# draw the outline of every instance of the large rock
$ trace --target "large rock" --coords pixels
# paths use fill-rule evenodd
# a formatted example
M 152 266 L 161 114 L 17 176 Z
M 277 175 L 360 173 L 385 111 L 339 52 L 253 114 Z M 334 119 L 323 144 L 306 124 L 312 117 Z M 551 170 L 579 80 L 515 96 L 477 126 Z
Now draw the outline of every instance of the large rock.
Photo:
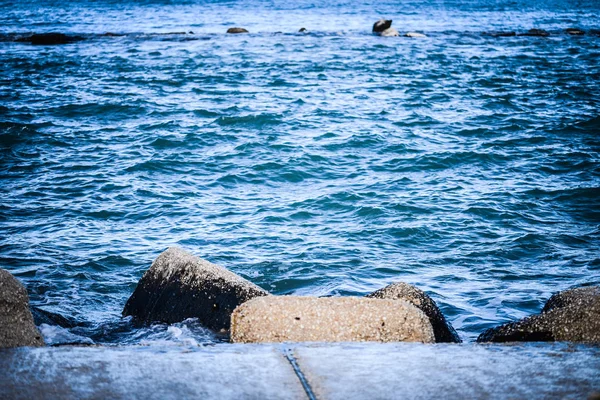
M 403 300 L 412 304 L 423 312 L 428 318 L 433 328 L 436 343 L 442 343 L 446 342 L 455 343 L 460 343 L 461 339 L 453 327 L 445 318 L 441 311 L 438 307 L 434 300 L 421 290 L 411 285 L 401 282 L 391 284 L 366 296 L 372 298 L 399 300 Z
M 372 29 L 373 33 L 380 33 L 391 27 L 392 23 L 392 20 L 389 20 L 381 19 L 374 23 L 374 24 Z
M 600 343 L 600 286 L 573 289 L 557 293 L 550 298 L 540 314 L 527 317 L 519 321 L 504 324 L 484 331 L 478 338 L 477 342 L 505 342 L 528 341 L 565 341 L 587 343 Z
M 0 348 L 27 346 L 43 346 L 44 342 L 42 336 L 34 324 L 33 318 L 29 308 L 29 298 L 26 290 L 23 285 L 6 270 L 0 268 Z
M 190 318 L 198 318 L 199 322 L 208 328 L 219 331 L 229 329 L 231 312 L 239 305 L 255 297 L 268 295 L 266 291 L 226 269 L 194 256 L 179 248 L 169 248 L 159 256 L 144 274 L 134 292 L 127 302 L 123 311 L 123 316 L 133 316 L 136 321 L 144 323 L 157 322 L 174 323 Z
M 433 343 L 435 340 L 431 324 L 423 312 L 407 302 L 396 300 L 373 299 L 354 297 L 331 297 L 325 298 L 286 296 L 271 296 L 256 298 L 238 307 L 231 316 L 231 338 L 232 342 L 251 343 L 288 342 L 347 342 L 354 341 L 403 342 L 416 342 Z

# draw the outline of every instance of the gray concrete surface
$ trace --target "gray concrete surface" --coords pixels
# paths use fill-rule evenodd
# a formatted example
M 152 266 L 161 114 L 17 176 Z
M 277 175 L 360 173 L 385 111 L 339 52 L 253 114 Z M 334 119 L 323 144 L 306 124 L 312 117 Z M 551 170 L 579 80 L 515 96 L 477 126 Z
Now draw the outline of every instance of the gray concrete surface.
M 117 347 L 60 347 L 0 349 L 0 399 L 188 399 L 386 399 L 585 399 L 595 392 L 600 392 L 600 347 L 557 343 L 505 345 L 399 343 L 395 344 L 362 343 L 344 344 L 294 344 L 262 345 L 222 344 L 204 347 L 173 346 L 169 347 L 143 346 Z
M 305 393 L 291 365 L 277 348 L 244 346 L 238 347 L 226 345 L 199 349 L 177 348 L 158 349 L 147 347 L 91 347 L 25 348 L 0 350 L 0 399 L 212 399 L 305 399 Z
M 316 397 L 329 400 L 376 399 L 585 399 L 593 392 L 600 392 L 600 348 L 567 346 L 563 344 L 546 345 L 463 345 L 455 344 L 417 345 L 409 343 L 383 345 L 374 343 L 366 349 L 362 346 L 342 345 L 323 347 L 298 347 L 294 352 L 296 359 Z

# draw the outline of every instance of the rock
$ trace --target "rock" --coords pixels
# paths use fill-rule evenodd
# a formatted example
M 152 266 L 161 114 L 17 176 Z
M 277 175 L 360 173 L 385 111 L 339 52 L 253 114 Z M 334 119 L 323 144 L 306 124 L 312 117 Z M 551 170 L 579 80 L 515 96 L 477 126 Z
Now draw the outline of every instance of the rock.
M 548 301 L 540 314 L 527 317 L 519 321 L 504 324 L 484 331 L 478 338 L 477 342 L 505 342 L 528 341 L 565 341 L 585 343 L 600 343 L 600 286 L 573 289 L 558 293 L 552 296 Z
M 34 45 L 51 45 L 66 44 L 75 42 L 83 40 L 83 38 L 79 36 L 72 36 L 60 33 L 46 33 L 42 34 L 34 34 L 30 36 L 21 38 L 16 41 L 23 42 L 28 42 Z
M 231 28 L 230 27 L 227 31 L 228 34 L 236 34 L 245 33 L 249 33 L 249 31 L 243 28 L 235 27 Z
M 44 341 L 41 334 L 34 324 L 33 318 L 29 308 L 29 298 L 26 290 L 22 284 L 6 270 L 0 268 L 0 348 L 28 346 L 44 346 Z
M 59 326 L 65 328 L 73 328 L 80 325 L 78 322 L 70 318 L 65 317 L 59 314 L 55 313 L 36 307 L 30 307 L 34 322 L 36 326 L 40 326 L 41 324 L 54 325 Z
M 483 35 L 485 35 L 495 37 L 512 37 L 516 36 L 516 32 L 512 31 L 492 31 L 490 32 L 484 32 Z
M 399 32 L 394 28 L 388 28 L 379 34 L 380 36 L 385 37 L 395 37 L 399 36 Z
M 380 33 L 391 27 L 392 23 L 392 20 L 389 20 L 381 19 L 373 24 L 372 32 L 376 33 Z
M 365 297 L 382 299 L 401 300 L 406 301 L 412 304 L 423 312 L 428 318 L 433 328 L 436 343 L 460 343 L 461 340 L 458 334 L 449 322 L 445 318 L 441 311 L 433 299 L 420 289 L 406 283 L 400 282 L 391 284 L 368 295 Z
M 569 28 L 565 30 L 566 33 L 570 35 L 584 35 L 585 33 L 585 31 L 575 28 Z
M 419 38 L 423 38 L 428 37 L 424 34 L 415 32 L 409 32 L 404 35 L 406 37 Z
M 530 29 L 528 32 L 524 33 L 518 34 L 518 36 L 522 36 L 541 37 L 546 37 L 550 35 L 549 32 L 546 31 L 541 29 Z
M 199 322 L 208 328 L 219 331 L 229 329 L 231 312 L 239 305 L 255 297 L 269 295 L 266 291 L 226 269 L 194 256 L 179 248 L 169 248 L 160 255 L 143 275 L 134 292 L 124 307 L 123 316 L 134 316 L 134 321 L 143 323 L 160 322 L 170 323 L 179 322 L 189 318 L 198 318 Z
M 307 29 L 303 27 L 301 28 L 300 28 L 299 32 L 302 33 L 307 32 Z
M 353 297 L 329 297 L 325 298 L 286 296 L 271 296 L 252 299 L 236 308 L 231 318 L 231 342 L 248 343 L 289 342 L 339 342 L 362 341 L 395 342 L 415 342 L 434 343 L 435 339 L 432 327 L 424 313 L 408 302 L 397 300 L 376 299 Z

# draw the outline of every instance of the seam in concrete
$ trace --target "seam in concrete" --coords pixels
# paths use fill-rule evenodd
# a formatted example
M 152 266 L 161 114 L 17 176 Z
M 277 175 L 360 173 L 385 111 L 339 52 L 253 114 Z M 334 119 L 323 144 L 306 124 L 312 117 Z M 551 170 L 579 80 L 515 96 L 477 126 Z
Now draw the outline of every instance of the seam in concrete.
M 285 357 L 291 365 L 303 388 L 309 400 L 317 400 L 317 399 L 312 390 L 306 378 L 300 368 L 295 357 L 294 357 L 292 349 L 288 347 L 284 346 L 282 348 L 282 352 Z

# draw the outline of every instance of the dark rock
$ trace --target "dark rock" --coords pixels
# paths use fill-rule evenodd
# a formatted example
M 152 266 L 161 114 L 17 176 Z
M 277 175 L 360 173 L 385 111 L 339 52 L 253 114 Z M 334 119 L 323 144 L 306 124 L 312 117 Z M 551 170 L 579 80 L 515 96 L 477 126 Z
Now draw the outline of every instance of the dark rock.
M 37 307 L 32 306 L 31 311 L 35 325 L 39 326 L 40 324 L 56 325 L 67 329 L 72 328 L 80 325 L 74 320 L 70 318 L 65 317 L 59 314 L 48 311 Z
M 477 342 L 505 342 L 528 341 L 565 341 L 587 343 L 600 343 L 600 286 L 573 289 L 558 293 L 552 296 L 548 301 L 540 314 L 527 317 L 519 321 L 504 324 L 484 331 L 478 338 Z
M 30 36 L 21 38 L 16 41 L 23 42 L 28 42 L 34 45 L 51 45 L 66 44 L 75 42 L 83 40 L 83 38 L 79 36 L 72 36 L 60 33 L 46 33 L 42 34 L 34 34 Z
M 454 328 L 445 318 L 433 299 L 420 289 L 406 283 L 398 282 L 387 286 L 368 295 L 365 297 L 385 299 L 404 300 L 412 304 L 422 311 L 429 319 L 433 328 L 436 343 L 460 343 L 461 340 Z
M 228 34 L 236 34 L 245 33 L 249 33 L 249 31 L 243 28 L 235 27 L 231 28 L 230 27 L 227 31 Z
M 490 32 L 484 32 L 483 35 L 485 35 L 495 37 L 511 37 L 516 36 L 516 32 L 512 31 L 492 31 Z
M 531 29 L 525 33 L 521 33 L 517 35 L 520 36 L 540 37 L 546 37 L 550 35 L 550 33 L 544 30 L 540 29 Z
M 44 346 L 44 341 L 41 334 L 35 326 L 32 315 L 29 308 L 29 298 L 26 290 L 22 284 L 6 270 L 0 269 L 0 348 L 27 346 Z
M 585 33 L 585 31 L 575 28 L 569 28 L 565 30 L 566 33 L 570 35 L 584 35 Z
M 301 32 L 307 32 L 307 29 L 303 27 L 301 28 L 300 28 L 299 32 L 303 33 Z
M 380 19 L 380 20 L 374 23 L 372 30 L 375 33 L 380 33 L 391 27 L 392 23 L 392 20 L 390 20 Z
M 179 248 L 169 248 L 159 256 L 144 274 L 132 295 L 127 302 L 123 311 L 123 316 L 133 316 L 135 321 L 143 323 L 160 322 L 170 323 L 179 322 L 189 318 L 197 318 L 200 323 L 213 330 L 229 330 L 231 313 L 239 305 L 255 297 L 269 295 L 266 291 L 226 269 L 194 256 Z

